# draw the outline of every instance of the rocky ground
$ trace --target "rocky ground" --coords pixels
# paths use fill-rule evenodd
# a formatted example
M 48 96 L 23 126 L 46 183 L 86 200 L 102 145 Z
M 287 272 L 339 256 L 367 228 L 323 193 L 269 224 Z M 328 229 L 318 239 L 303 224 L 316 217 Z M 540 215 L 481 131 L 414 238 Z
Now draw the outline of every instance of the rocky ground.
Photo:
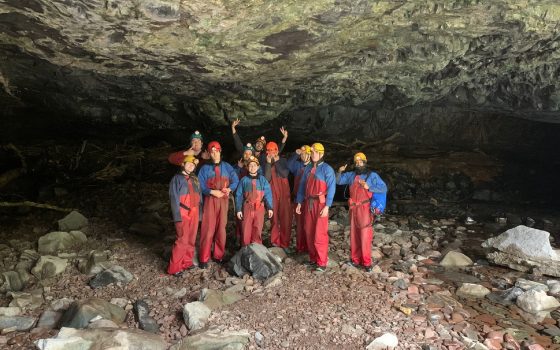
M 423 186 L 436 195 L 424 203 L 414 196 L 417 188 L 409 176 L 395 170 L 389 177 L 402 180 L 391 210 L 375 224 L 376 237 L 371 251 L 377 264 L 371 273 L 343 264 L 349 257 L 347 210 L 340 201 L 331 209 L 329 269 L 320 275 L 305 267 L 306 255 L 273 251 L 282 261 L 283 271 L 263 281 L 251 276 L 237 277 L 225 266 L 212 263 L 207 270 L 193 269 L 179 279 L 164 273 L 174 234 L 167 203 L 167 184 L 132 180 L 85 186 L 78 192 L 63 186 L 49 188 L 59 206 L 79 208 L 86 217 L 75 215 L 60 222 L 68 213 L 46 209 L 23 207 L 2 209 L 1 216 L 0 270 L 3 284 L 0 296 L 0 348 L 32 349 L 36 340 L 67 336 L 69 326 L 79 328 L 80 339 L 88 343 L 135 337 L 153 348 L 206 349 L 214 342 L 235 349 L 382 349 L 392 346 L 397 349 L 560 349 L 559 307 L 560 283 L 555 277 L 540 275 L 538 266 L 516 266 L 516 270 L 490 264 L 485 255 L 493 249 L 480 247 L 484 240 L 522 224 L 557 233 L 558 224 L 552 211 L 533 210 L 530 217 L 487 203 L 468 207 L 462 202 L 464 195 L 492 196 L 495 190 L 475 191 L 465 177 L 451 174 Z M 228 258 L 238 250 L 230 239 Z M 133 329 L 144 329 L 143 333 L 126 333 Z M 114 329 L 123 331 L 119 339 Z M 552 249 L 559 243 L 551 239 Z

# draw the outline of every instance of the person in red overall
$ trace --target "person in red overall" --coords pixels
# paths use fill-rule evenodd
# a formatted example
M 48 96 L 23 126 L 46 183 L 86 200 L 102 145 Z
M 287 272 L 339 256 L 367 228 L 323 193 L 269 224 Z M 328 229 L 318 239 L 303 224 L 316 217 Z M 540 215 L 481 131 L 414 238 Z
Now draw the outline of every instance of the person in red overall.
M 265 147 L 267 143 L 264 136 L 261 136 L 255 141 L 254 146 L 253 155 L 258 158 L 260 163 L 263 164 L 266 162 L 266 156 Z M 243 143 L 237 132 L 236 127 L 240 124 L 240 119 L 236 119 L 231 122 L 231 127 L 234 143 L 236 149 L 239 154 L 243 154 L 244 150 Z M 288 136 L 288 132 L 283 126 L 279 129 L 283 136 L 279 149 L 279 152 L 282 152 L 286 143 Z
M 275 213 L 271 220 L 271 230 L 270 239 L 272 245 L 286 250 L 290 247 L 291 239 L 292 215 L 290 197 L 290 190 L 288 178 L 289 172 L 286 158 L 280 158 L 278 146 L 275 142 L 268 142 L 266 146 L 266 161 L 264 173 L 265 178 L 269 181 L 272 189 L 273 202 Z
M 206 268 L 212 251 L 212 245 L 214 245 L 213 253 L 213 257 L 216 262 L 221 263 L 225 252 L 227 215 L 229 194 L 236 189 L 239 180 L 233 168 L 229 163 L 221 161 L 221 146 L 217 141 L 213 141 L 208 144 L 208 149 L 212 162 L 202 166 L 199 172 L 199 179 L 202 193 L 204 198 L 199 255 L 199 268 Z
M 349 185 L 350 191 L 350 196 L 348 200 L 350 221 L 350 227 L 351 259 L 347 264 L 357 267 L 361 265 L 368 272 L 372 271 L 371 246 L 374 234 L 373 229 L 373 223 L 376 215 L 380 215 L 385 210 L 387 187 L 378 174 L 366 168 L 367 159 L 365 155 L 360 152 L 354 155 L 354 163 L 355 167 L 354 171 L 342 173 L 346 169 L 347 165 L 341 166 L 338 171 L 336 176 L 338 185 Z
M 204 162 L 209 161 L 210 157 L 207 151 L 203 149 L 203 141 L 201 133 L 199 131 L 195 131 L 190 137 L 190 143 L 191 145 L 189 149 L 176 152 L 169 155 L 168 158 L 169 163 L 174 165 L 181 166 L 183 160 L 185 156 L 190 155 L 194 155 L 200 161 Z
M 260 167 L 258 159 L 252 155 L 248 161 L 247 167 L 249 174 L 241 179 L 236 191 L 236 206 L 237 210 L 236 217 L 241 223 L 242 233 L 241 242 L 241 246 L 245 246 L 254 243 L 262 244 L 262 231 L 264 222 L 265 208 L 266 207 L 268 218 L 273 218 L 273 204 L 271 188 L 266 178 L 258 173 Z
M 304 215 L 299 215 L 295 214 L 295 209 L 297 205 L 296 199 L 297 193 L 305 167 L 310 163 L 311 147 L 307 145 L 305 145 L 296 150 L 288 160 L 288 168 L 290 172 L 294 177 L 292 196 L 292 210 L 295 215 L 296 225 L 296 251 L 299 253 L 307 253 L 308 251 L 305 231 L 304 230 Z
M 297 201 L 296 214 L 300 215 L 304 215 L 305 228 L 309 253 L 310 265 L 315 267 L 316 272 L 325 272 L 328 262 L 328 246 L 329 242 L 328 229 L 328 216 L 329 208 L 332 204 L 336 188 L 336 182 L 334 169 L 323 161 L 324 153 L 324 146 L 319 143 L 314 143 L 311 147 L 311 163 L 305 167 L 299 187 L 296 200 Z
M 194 172 L 199 161 L 193 155 L 189 155 L 184 158 L 181 171 L 172 178 L 169 188 L 169 193 L 172 213 L 176 231 L 176 240 L 173 247 L 169 264 L 167 269 L 167 273 L 178 277 L 182 276 L 183 271 L 193 268 L 193 259 L 195 248 L 195 244 L 199 221 L 199 208 L 201 204 L 201 195 L 199 182 Z

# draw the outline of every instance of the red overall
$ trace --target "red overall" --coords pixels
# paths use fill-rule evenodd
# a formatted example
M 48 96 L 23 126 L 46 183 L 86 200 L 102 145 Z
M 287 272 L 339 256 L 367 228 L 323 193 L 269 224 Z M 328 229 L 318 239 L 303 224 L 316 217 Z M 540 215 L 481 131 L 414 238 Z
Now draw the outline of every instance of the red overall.
M 348 201 L 350 212 L 350 220 L 351 228 L 350 232 L 351 254 L 351 259 L 354 264 L 361 265 L 367 267 L 371 266 L 371 245 L 373 237 L 373 216 L 370 210 L 370 203 L 373 194 L 364 188 L 359 182 L 361 180 L 358 174 L 350 187 L 350 197 Z
M 186 177 L 188 185 L 188 194 L 181 196 L 180 200 L 181 206 L 180 205 L 181 222 L 175 222 L 176 234 L 176 240 L 174 244 L 167 272 L 173 274 L 183 271 L 193 265 L 193 259 L 195 244 L 199 221 L 199 209 L 200 195 L 194 189 L 192 183 L 192 179 Z
M 298 215 L 295 211 L 296 206 L 297 208 L 297 203 L 295 202 L 295 198 L 297 195 L 297 193 L 305 167 L 301 167 L 298 171 L 297 175 L 294 178 L 294 182 L 293 199 L 294 197 L 293 206 L 293 210 L 295 215 L 296 223 L 296 251 L 300 253 L 307 252 L 308 250 L 307 245 L 307 241 L 305 232 L 304 228 L 304 215 Z
M 254 243 L 262 244 L 262 240 L 261 236 L 264 222 L 265 209 L 263 201 L 264 193 L 263 191 L 258 191 L 256 184 L 258 179 L 251 179 L 252 187 L 252 192 L 244 192 L 243 213 L 243 219 L 241 222 L 242 232 L 241 245 L 244 246 Z
M 326 183 L 315 178 L 316 167 L 314 166 L 311 170 L 308 176 L 305 191 L 305 197 L 301 211 L 304 217 L 305 229 L 309 254 L 310 262 L 315 263 L 321 267 L 326 267 L 328 262 L 328 245 L 329 241 L 328 230 L 328 216 L 322 217 L 320 215 L 321 210 L 325 207 L 325 197 L 327 189 Z
M 236 215 L 235 218 L 235 224 L 236 229 L 235 234 L 238 242 L 243 246 L 243 244 L 241 244 L 243 235 L 242 224 L 241 220 L 239 220 Z M 244 167 L 242 168 L 241 168 L 238 175 L 240 180 L 244 177 L 248 175 L 248 170 Z M 237 208 L 235 208 L 235 212 L 237 212 Z
M 222 260 L 225 251 L 226 235 L 227 214 L 228 210 L 228 195 L 221 198 L 217 198 L 211 195 L 204 197 L 204 203 L 201 230 L 199 261 L 205 264 L 210 258 L 213 243 L 214 244 L 213 257 L 216 260 Z M 229 186 L 229 178 L 221 176 L 219 165 L 214 167 L 215 177 L 207 180 L 207 187 L 212 190 L 221 190 Z
M 287 248 L 290 246 L 291 238 L 291 230 L 292 218 L 289 182 L 287 178 L 282 178 L 277 175 L 275 166 L 273 163 L 271 171 L 271 182 L 270 182 L 273 200 L 274 215 L 271 219 L 271 242 L 273 246 L 277 246 L 283 248 Z

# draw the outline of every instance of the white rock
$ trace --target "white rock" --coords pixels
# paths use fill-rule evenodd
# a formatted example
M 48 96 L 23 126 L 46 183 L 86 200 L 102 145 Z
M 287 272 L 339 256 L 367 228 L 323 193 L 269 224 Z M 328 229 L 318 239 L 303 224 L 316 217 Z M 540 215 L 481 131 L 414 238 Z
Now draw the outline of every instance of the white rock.
M 391 333 L 386 333 L 382 335 L 382 336 L 375 339 L 366 347 L 366 350 L 382 350 L 395 348 L 398 344 L 398 339 L 396 335 Z
M 492 247 L 506 253 L 521 255 L 525 255 L 532 258 L 549 259 L 557 261 L 560 261 L 560 257 L 557 252 L 551 247 L 549 238 L 550 238 L 549 232 L 536 229 L 521 225 L 506 231 L 497 237 L 491 238 L 483 242 L 482 246 L 486 248 Z
M 461 297 L 468 298 L 483 298 L 492 291 L 489 290 L 489 289 L 481 285 L 468 283 L 463 283 L 460 288 L 456 291 L 456 294 Z
M 448 267 L 462 267 L 469 266 L 473 264 L 473 261 L 467 256 L 457 251 L 449 251 L 445 256 L 440 263 L 441 266 Z
M 516 301 L 517 306 L 526 311 L 530 313 L 537 313 L 543 311 L 551 311 L 559 307 L 560 307 L 560 302 L 555 298 L 551 296 L 548 296 L 545 292 L 536 290 L 529 290 L 518 297 Z
M 197 301 L 184 305 L 183 312 L 183 317 L 186 324 L 189 330 L 195 330 L 200 329 L 204 327 L 209 316 L 210 316 L 211 310 L 203 302 Z

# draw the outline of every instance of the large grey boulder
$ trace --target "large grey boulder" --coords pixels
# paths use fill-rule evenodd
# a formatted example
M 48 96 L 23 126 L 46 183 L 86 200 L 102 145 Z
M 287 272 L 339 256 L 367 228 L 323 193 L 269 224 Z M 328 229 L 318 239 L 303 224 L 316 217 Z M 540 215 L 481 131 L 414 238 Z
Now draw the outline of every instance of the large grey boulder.
M 53 277 L 65 271 L 68 263 L 68 259 L 64 259 L 54 256 L 50 256 L 42 256 L 41 257 L 31 271 L 32 274 L 39 279 L 45 279 Z
M 535 229 L 522 225 L 511 229 L 503 233 L 499 236 L 488 239 L 481 245 L 486 248 L 494 248 L 496 250 L 487 254 L 487 259 L 493 263 L 499 265 L 507 266 L 513 269 L 524 272 L 531 272 L 537 275 L 547 275 L 560 277 L 560 256 L 559 252 L 551 247 L 549 239 L 550 234 L 545 231 Z
M 86 242 L 87 238 L 83 232 L 77 231 L 66 232 L 58 231 L 54 231 L 40 237 L 38 241 L 38 252 L 41 254 L 47 254 L 54 255 L 59 252 L 66 251 L 73 247 L 77 246 Z
M 211 313 L 211 309 L 202 302 L 196 301 L 184 305 L 183 312 L 183 317 L 186 325 L 189 330 L 197 330 L 203 328 L 206 324 L 206 322 Z
M 230 350 L 239 349 L 239 350 L 244 349 L 250 338 L 250 334 L 247 330 L 235 331 L 221 331 L 217 329 L 212 329 L 205 332 L 184 338 L 176 344 L 171 347 L 170 350 L 213 350 L 226 349 Z
M 87 327 L 90 321 L 98 316 L 104 319 L 111 320 L 118 324 L 123 322 L 126 315 L 125 310 L 115 305 L 101 299 L 93 298 L 82 300 L 83 301 L 74 302 L 64 314 L 61 321 L 61 325 L 64 327 L 77 328 L 83 328 Z
M 15 331 L 26 331 L 32 328 L 36 321 L 36 318 L 21 316 L 0 316 L 0 330 L 9 329 Z
M 35 342 L 38 349 L 43 350 L 77 350 L 100 349 L 111 349 L 144 350 L 148 349 L 153 350 L 165 350 L 168 346 L 161 337 L 138 329 L 116 329 L 104 328 L 84 329 L 62 328 L 55 338 L 41 339 Z
M 247 274 L 252 274 L 253 277 L 262 281 L 265 280 L 279 272 L 283 269 L 280 258 L 270 252 L 264 245 L 253 243 L 240 249 L 232 258 L 229 263 L 229 268 L 237 276 L 241 277 Z
M 88 219 L 77 211 L 73 211 L 62 219 L 58 221 L 59 230 L 64 231 L 70 231 L 79 230 L 88 226 Z
M 94 288 L 98 288 L 106 286 L 113 283 L 124 285 L 128 284 L 134 277 L 132 274 L 122 267 L 117 265 L 115 265 L 99 273 L 89 282 L 90 286 Z

